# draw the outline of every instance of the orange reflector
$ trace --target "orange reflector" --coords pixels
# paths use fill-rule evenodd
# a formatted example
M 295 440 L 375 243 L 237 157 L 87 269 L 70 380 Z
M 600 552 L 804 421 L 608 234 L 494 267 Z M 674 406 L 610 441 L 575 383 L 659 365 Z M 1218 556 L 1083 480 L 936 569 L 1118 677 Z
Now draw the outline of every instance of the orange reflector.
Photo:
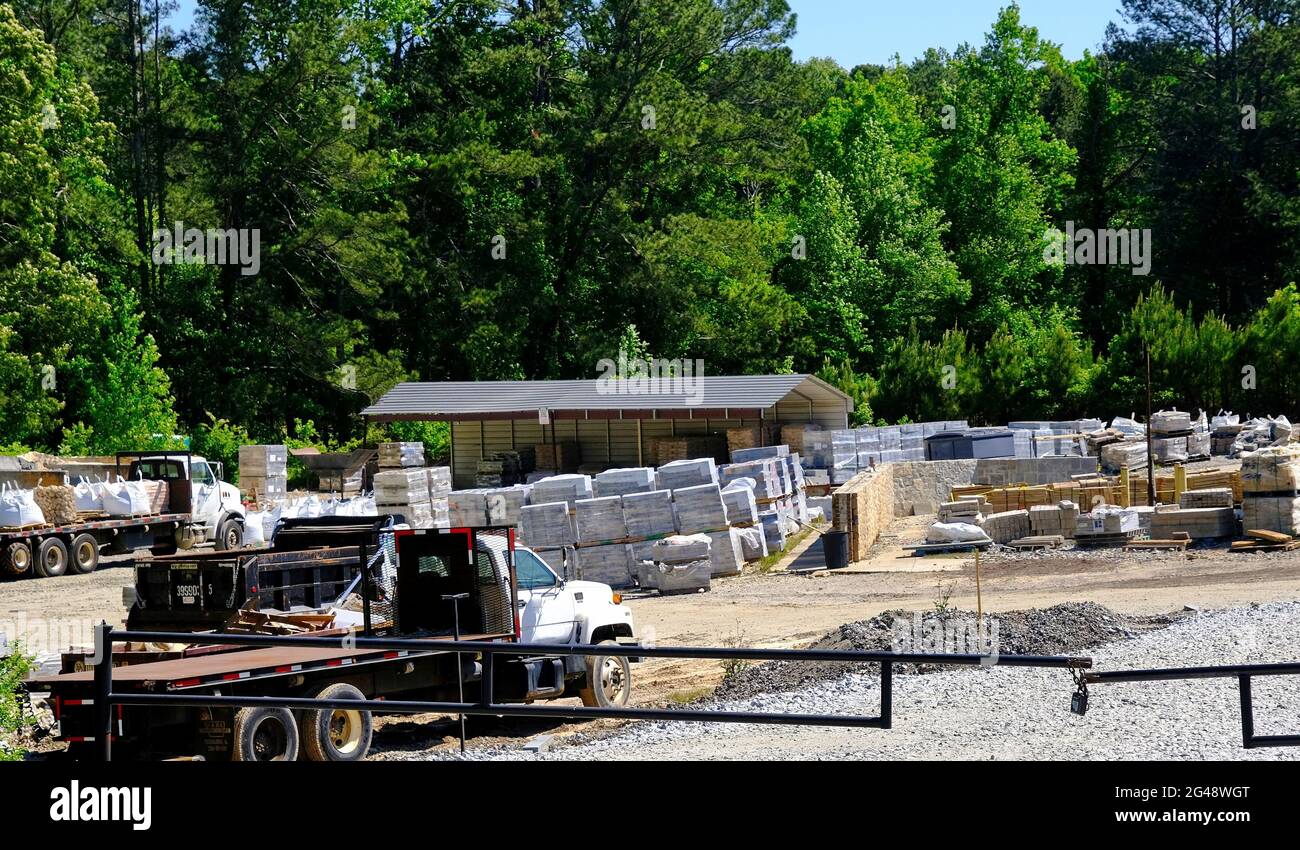
M 621 593 L 616 592 L 612 594 L 612 600 L 614 604 L 621 604 L 622 598 Z

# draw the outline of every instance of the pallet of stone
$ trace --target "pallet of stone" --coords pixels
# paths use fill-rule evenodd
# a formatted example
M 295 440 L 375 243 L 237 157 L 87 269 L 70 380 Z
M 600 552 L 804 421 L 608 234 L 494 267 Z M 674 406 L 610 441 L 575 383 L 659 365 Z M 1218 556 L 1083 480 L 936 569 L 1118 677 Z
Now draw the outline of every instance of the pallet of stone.
M 727 486 L 741 479 L 751 479 L 754 483 L 754 492 L 756 499 L 768 499 L 778 497 L 783 493 L 780 474 L 776 460 L 771 458 L 723 465 L 718 470 L 718 479 L 720 484 Z
M 1249 529 L 1267 530 L 1288 535 L 1300 535 L 1300 497 L 1289 495 L 1270 495 L 1255 493 L 1247 493 L 1243 495 L 1242 506 L 1243 526 Z
M 937 512 L 937 517 L 940 522 L 948 523 L 955 522 L 968 522 L 974 524 L 981 515 L 983 506 L 985 502 L 972 499 L 961 499 L 956 501 L 940 503 Z
M 578 577 L 582 580 L 606 584 L 616 588 L 630 587 L 634 582 L 633 567 L 627 545 L 622 544 L 613 544 L 574 549 L 574 559 Z
M 1226 487 L 1184 491 L 1179 498 L 1179 505 L 1183 508 L 1231 508 L 1233 504 L 1233 494 L 1231 489 Z
M 697 486 L 673 489 L 673 505 L 677 530 L 684 534 L 702 532 L 708 529 L 725 528 L 727 524 L 727 516 L 720 489 L 717 484 L 706 484 Z
M 483 527 L 488 525 L 487 512 L 487 496 L 484 490 L 476 489 L 450 492 L 447 497 L 448 517 L 450 525 L 455 528 L 468 527 Z
M 681 563 L 709 559 L 713 543 L 711 537 L 705 534 L 693 534 L 689 535 L 672 535 L 655 541 L 650 548 L 651 557 L 655 562 L 668 564 Z
M 712 458 L 716 461 L 719 457 L 726 457 L 726 443 L 725 438 L 710 435 L 704 436 L 655 438 L 650 441 L 652 460 L 659 467 L 675 461 L 702 458 Z
M 676 520 L 673 508 L 672 492 L 667 490 L 656 490 L 651 492 L 629 494 L 622 497 L 624 520 L 629 536 L 649 539 L 677 533 Z
M 592 480 L 594 497 L 599 498 L 613 496 L 621 496 L 633 493 L 649 492 L 655 489 L 655 474 L 653 469 L 648 467 L 637 467 L 635 468 L 620 468 L 604 470 L 595 475 Z
M 413 528 L 434 528 L 438 523 L 438 516 L 435 512 L 432 504 L 428 501 L 409 503 L 391 504 L 376 501 L 376 516 L 400 516 L 404 518 L 405 522 Z
M 509 526 L 516 527 L 520 524 L 522 508 L 530 502 L 531 489 L 525 485 L 515 485 L 506 487 L 484 489 L 487 520 L 488 525 L 494 527 Z
M 1078 505 L 1070 501 L 1062 501 L 1055 505 L 1043 506 L 1034 506 L 1029 509 L 1030 526 L 1034 535 L 1057 535 L 1067 538 L 1073 538 L 1076 530 L 1079 513 Z
M 719 481 L 718 466 L 712 457 L 697 457 L 697 458 L 677 460 L 661 465 L 656 472 L 655 488 L 673 490 L 702 485 L 717 485 Z
M 708 559 L 669 565 L 643 561 L 635 563 L 638 583 L 643 589 L 656 590 L 661 595 L 669 595 L 709 591 L 712 565 Z
M 726 511 L 726 516 L 729 524 L 733 526 L 744 524 L 752 524 L 758 522 L 758 508 L 753 490 L 749 487 L 738 484 L 734 484 L 722 489 L 721 493 Z
M 240 473 L 239 486 L 241 495 L 245 500 L 253 502 L 270 502 L 284 500 L 288 494 L 287 477 L 258 477 Z
M 1169 410 L 1155 412 L 1150 419 L 1150 428 L 1153 435 L 1180 435 L 1184 436 L 1192 430 L 1192 421 L 1191 414 L 1185 411 Z
M 732 463 L 745 463 L 758 460 L 771 459 L 778 459 L 788 457 L 791 453 L 791 447 L 785 444 L 756 447 L 731 452 L 730 459 Z
M 287 476 L 287 465 L 288 453 L 286 445 L 241 445 L 238 454 L 240 475 L 258 478 L 275 478 Z
M 378 449 L 378 464 L 381 469 L 393 469 L 407 467 L 424 467 L 425 463 L 423 442 L 388 442 L 380 443 Z
M 752 527 L 737 528 L 737 535 L 741 548 L 742 556 L 746 562 L 758 560 L 769 555 L 766 540 L 766 536 L 760 524 Z
M 583 474 L 562 474 L 545 478 L 532 484 L 532 501 L 539 503 L 565 502 L 569 511 L 574 511 L 577 500 L 593 498 L 592 485 L 590 476 Z
M 576 504 L 575 526 L 577 543 L 588 544 L 599 541 L 620 540 L 628 537 L 628 531 L 623 512 L 622 496 L 608 496 L 608 497 L 579 500 Z
M 536 503 L 524 506 L 520 509 L 520 535 L 524 543 L 533 549 L 544 548 L 571 547 L 576 541 L 574 525 L 566 502 L 561 501 L 546 503 Z
M 533 444 L 534 464 L 535 469 L 553 470 L 559 473 L 567 473 L 574 472 L 582 462 L 580 446 L 576 441 L 567 441 L 547 442 Z
M 1231 507 L 1197 508 L 1184 508 L 1174 505 L 1157 507 L 1152 518 L 1151 535 L 1157 538 L 1172 538 L 1179 532 L 1185 533 L 1192 539 L 1213 539 L 1237 536 L 1237 522 L 1235 512 Z
M 1032 551 L 1061 548 L 1064 544 L 1065 538 L 1061 535 L 1038 535 L 1015 539 L 1006 544 L 1010 548 L 1020 551 Z
M 1109 444 L 1101 448 L 1100 455 L 1101 464 L 1105 469 L 1117 471 L 1125 467 L 1132 469 L 1139 469 L 1146 468 L 1148 464 L 1147 446 L 1145 441 L 1123 441 Z
M 409 467 L 407 468 L 382 470 L 374 476 L 373 483 L 377 501 L 387 504 L 404 504 L 430 501 L 430 496 L 428 474 L 423 467 Z
M 1005 543 L 1011 540 L 1031 535 L 1031 530 L 1028 510 L 1018 509 L 989 514 L 984 516 L 980 523 L 980 527 L 991 540 L 998 543 Z
M 502 451 L 494 454 L 477 462 L 475 484 L 481 487 L 499 487 L 522 483 L 524 478 L 518 453 L 511 451 Z
M 740 529 L 727 528 L 721 530 L 709 532 L 711 575 L 715 577 L 741 574 L 745 560 L 739 535 Z

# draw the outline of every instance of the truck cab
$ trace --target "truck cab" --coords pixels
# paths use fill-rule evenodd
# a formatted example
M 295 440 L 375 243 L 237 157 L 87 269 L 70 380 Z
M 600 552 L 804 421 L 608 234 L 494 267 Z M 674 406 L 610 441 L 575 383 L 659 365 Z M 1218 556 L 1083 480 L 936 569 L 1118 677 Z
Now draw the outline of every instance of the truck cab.
M 177 548 L 188 549 L 201 542 L 211 542 L 219 550 L 239 549 L 243 544 L 245 510 L 237 488 L 223 480 L 224 466 L 188 452 L 158 452 L 154 453 L 118 453 L 118 475 L 129 480 L 140 479 L 166 481 L 170 488 L 169 502 L 172 512 L 191 514 L 191 526 L 177 530 Z

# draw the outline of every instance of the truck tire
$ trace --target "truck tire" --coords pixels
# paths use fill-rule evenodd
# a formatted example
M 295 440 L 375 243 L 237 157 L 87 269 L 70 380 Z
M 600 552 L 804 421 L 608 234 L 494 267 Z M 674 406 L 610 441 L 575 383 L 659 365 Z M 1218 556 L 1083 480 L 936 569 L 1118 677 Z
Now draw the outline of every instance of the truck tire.
M 352 762 L 364 759 L 372 742 L 373 726 L 371 712 L 362 710 L 325 709 L 304 712 L 300 726 L 303 752 L 308 760 L 320 762 Z M 355 686 L 344 683 L 334 683 L 323 688 L 314 698 L 323 699 L 365 700 L 365 696 Z
M 243 543 L 243 523 L 236 519 L 228 518 L 220 524 L 213 546 L 217 550 L 230 550 L 242 548 Z
M 33 568 L 37 576 L 48 578 L 60 576 L 67 572 L 69 564 L 69 554 L 67 545 L 61 538 L 52 536 L 41 540 L 33 564 Z
M 585 656 L 586 674 L 585 686 L 578 691 L 584 706 L 605 708 L 626 706 L 629 700 L 631 688 L 631 667 L 627 657 L 619 656 Z M 612 640 L 603 640 L 598 645 L 610 644 L 617 646 L 617 642 Z
M 26 540 L 17 540 L 6 544 L 0 551 L 0 572 L 12 577 L 22 577 L 31 573 L 33 559 L 31 548 Z
M 231 757 L 233 761 L 295 761 L 299 752 L 299 734 L 292 712 L 285 708 L 261 707 L 245 707 L 236 712 L 233 727 L 233 748 Z
M 69 548 L 70 566 L 73 571 L 78 574 L 89 574 L 95 571 L 98 565 L 100 554 L 100 545 L 98 540 L 93 534 L 83 533 L 74 537 Z

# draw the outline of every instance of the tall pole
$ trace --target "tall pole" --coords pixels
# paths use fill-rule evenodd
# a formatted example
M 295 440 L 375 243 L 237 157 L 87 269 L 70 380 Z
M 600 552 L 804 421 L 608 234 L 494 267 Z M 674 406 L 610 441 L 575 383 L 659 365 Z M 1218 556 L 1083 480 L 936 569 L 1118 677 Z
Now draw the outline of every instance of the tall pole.
M 1152 436 L 1152 393 L 1150 348 L 1149 342 L 1145 344 L 1147 405 L 1146 428 L 1146 438 L 1148 477 L 1148 505 L 1154 507 L 1156 503 L 1156 474 L 1154 462 Z

